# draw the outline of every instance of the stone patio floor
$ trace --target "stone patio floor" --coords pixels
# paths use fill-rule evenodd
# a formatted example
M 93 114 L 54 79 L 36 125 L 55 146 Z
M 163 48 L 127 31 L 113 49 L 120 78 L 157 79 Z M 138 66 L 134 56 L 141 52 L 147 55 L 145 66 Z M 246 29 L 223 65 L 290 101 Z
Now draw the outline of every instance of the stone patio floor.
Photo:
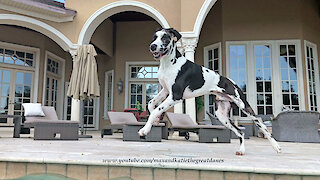
M 112 136 L 106 136 L 102 139 L 100 136 L 100 131 L 89 131 L 88 134 L 93 135 L 93 138 L 79 139 L 79 141 L 34 141 L 32 138 L 33 132 L 29 135 L 24 135 L 20 138 L 12 138 L 13 128 L 0 128 L 0 161 L 19 162 L 52 163 L 62 163 L 92 165 L 127 166 L 140 167 L 150 167 L 175 168 L 205 170 L 230 171 L 260 173 L 286 174 L 307 175 L 320 175 L 320 144 L 312 143 L 295 143 L 279 142 L 283 152 L 278 154 L 274 151 L 268 141 L 265 139 L 253 137 L 245 141 L 246 149 L 246 154 L 243 156 L 236 156 L 235 153 L 239 145 L 239 139 L 234 139 L 229 143 L 197 143 L 197 134 L 191 134 L 190 140 L 186 141 L 184 137 L 180 137 L 175 133 L 166 140 L 159 142 L 126 142 L 122 141 L 122 133 L 116 133 Z M 198 160 L 207 160 L 211 158 L 217 162 L 195 162 Z M 157 162 L 146 162 L 146 161 L 156 160 Z M 175 161 L 175 162 L 158 162 L 160 161 Z M 130 158 L 131 162 L 128 162 Z

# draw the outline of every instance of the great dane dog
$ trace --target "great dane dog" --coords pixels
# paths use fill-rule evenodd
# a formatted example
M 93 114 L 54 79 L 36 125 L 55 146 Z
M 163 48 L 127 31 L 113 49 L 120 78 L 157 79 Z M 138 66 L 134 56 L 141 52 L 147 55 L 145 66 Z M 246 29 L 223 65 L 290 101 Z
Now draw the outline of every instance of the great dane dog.
M 145 136 L 150 132 L 152 125 L 158 123 L 160 115 L 167 110 L 185 99 L 191 98 L 208 94 L 212 94 L 216 96 L 216 107 L 217 105 L 216 115 L 221 123 L 236 134 L 240 140 L 240 146 L 239 151 L 236 152 L 236 155 L 244 155 L 245 151 L 244 140 L 244 133 L 231 122 L 229 118 L 232 103 L 240 108 L 240 110 L 253 120 L 255 124 L 264 134 L 267 137 L 275 151 L 279 152 L 281 151 L 280 147 L 276 141 L 268 131 L 266 127 L 260 119 L 256 118 L 253 110 L 250 106 L 241 90 L 231 79 L 224 77 L 209 69 L 198 65 L 186 59 L 177 49 L 177 41 L 181 38 L 181 34 L 173 28 L 164 29 L 162 28 L 156 31 L 150 45 L 150 50 L 154 57 L 154 59 L 160 61 L 160 66 L 158 72 L 158 78 L 160 83 L 163 88 L 148 104 L 148 108 L 151 114 L 145 126 L 139 130 L 139 136 Z

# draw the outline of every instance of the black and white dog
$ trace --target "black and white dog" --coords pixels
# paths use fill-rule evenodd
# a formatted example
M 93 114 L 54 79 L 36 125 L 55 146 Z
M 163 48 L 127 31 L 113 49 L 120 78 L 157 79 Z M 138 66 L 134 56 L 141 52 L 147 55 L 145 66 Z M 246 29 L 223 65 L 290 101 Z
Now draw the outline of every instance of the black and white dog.
M 155 32 L 150 46 L 150 50 L 154 57 L 154 59 L 160 61 L 160 66 L 158 72 L 158 78 L 160 83 L 163 88 L 157 96 L 149 102 L 148 107 L 151 114 L 145 126 L 139 130 L 139 136 L 145 136 L 150 132 L 152 125 L 158 123 L 161 114 L 176 104 L 184 99 L 210 94 L 216 95 L 216 107 L 217 105 L 216 115 L 221 123 L 235 133 L 240 138 L 240 149 L 235 153 L 242 156 L 245 152 L 244 139 L 244 133 L 231 122 L 229 116 L 232 102 L 239 107 L 246 115 L 248 115 L 261 130 L 271 143 L 274 149 L 278 152 L 281 150 L 278 144 L 268 131 L 266 127 L 261 120 L 257 119 L 254 112 L 245 98 L 244 95 L 238 86 L 231 80 L 218 74 L 210 69 L 200 66 L 188 60 L 178 52 L 176 42 L 181 38 L 181 34 L 172 28 L 168 29 L 160 29 Z M 161 102 L 160 106 L 156 106 Z

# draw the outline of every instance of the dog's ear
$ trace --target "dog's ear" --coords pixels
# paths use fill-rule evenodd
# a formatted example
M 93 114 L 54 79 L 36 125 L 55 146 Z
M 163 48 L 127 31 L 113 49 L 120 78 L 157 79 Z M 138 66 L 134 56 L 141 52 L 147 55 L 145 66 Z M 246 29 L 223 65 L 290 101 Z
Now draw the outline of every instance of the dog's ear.
M 167 28 L 169 29 L 165 29 L 174 35 L 174 37 L 178 38 L 176 40 L 177 42 L 180 38 L 181 40 L 182 35 L 176 30 L 173 28 Z
M 164 28 L 161 27 L 157 28 L 155 32 L 156 32 L 160 31 Z

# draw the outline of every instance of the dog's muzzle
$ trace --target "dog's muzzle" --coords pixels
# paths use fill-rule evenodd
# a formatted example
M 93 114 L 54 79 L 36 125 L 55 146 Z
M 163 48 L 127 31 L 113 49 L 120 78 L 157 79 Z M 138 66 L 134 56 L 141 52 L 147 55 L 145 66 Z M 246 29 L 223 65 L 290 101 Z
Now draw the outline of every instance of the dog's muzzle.
M 158 60 L 163 56 L 167 54 L 168 50 L 167 48 L 160 48 L 160 50 L 157 50 L 157 45 L 155 44 L 151 44 L 150 47 L 150 51 L 153 55 L 156 60 Z

